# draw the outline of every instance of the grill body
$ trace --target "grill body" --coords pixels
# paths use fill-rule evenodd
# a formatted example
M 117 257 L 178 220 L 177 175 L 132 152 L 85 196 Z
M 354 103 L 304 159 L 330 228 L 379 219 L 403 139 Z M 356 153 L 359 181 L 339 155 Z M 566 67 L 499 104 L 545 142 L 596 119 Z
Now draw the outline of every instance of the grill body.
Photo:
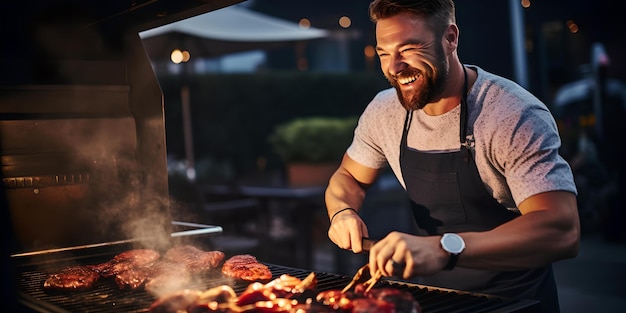
M 132 291 L 120 290 L 113 280 L 107 279 L 100 280 L 92 289 L 84 291 L 62 292 L 50 292 L 43 289 L 43 282 L 51 272 L 59 271 L 71 261 L 66 258 L 64 262 L 55 262 L 44 264 L 22 266 L 18 279 L 19 296 L 23 304 L 40 312 L 131 312 L 145 312 L 156 299 L 151 295 L 141 288 Z M 396 281 L 380 281 L 376 287 L 387 287 L 396 288 L 411 293 L 420 304 L 424 313 L 438 312 L 442 313 L 453 312 L 533 312 L 537 307 L 538 303 L 534 301 L 505 298 L 452 290 L 442 289 Z M 236 282 L 222 275 L 218 268 L 203 275 L 187 286 L 192 289 L 203 290 L 222 285 L 230 285 L 239 295 L 247 287 L 248 283 Z M 337 289 L 342 289 L 351 281 L 351 277 L 322 272 L 316 272 L 317 283 L 316 290 L 321 291 Z M 285 274 L 303 279 L 312 272 L 307 270 L 272 264 L 268 264 L 273 274 L 273 279 Z M 82 257 L 71 260 L 73 264 L 95 264 L 108 260 L 110 256 L 99 255 L 94 257 Z M 55 257 L 58 261 L 63 258 Z
M 11 230 L 6 237 L 13 239 L 9 253 L 43 250 L 53 248 L 115 241 L 142 236 L 150 229 L 154 236 L 165 236 L 171 232 L 163 99 L 160 87 L 138 32 L 234 4 L 242 0 L 181 0 L 137 1 L 120 0 L 68 1 L 35 0 L 30 2 L 5 1 L 0 4 L 0 31 L 4 45 L 0 52 L 0 149 L 1 176 L 4 189 L 3 210 Z

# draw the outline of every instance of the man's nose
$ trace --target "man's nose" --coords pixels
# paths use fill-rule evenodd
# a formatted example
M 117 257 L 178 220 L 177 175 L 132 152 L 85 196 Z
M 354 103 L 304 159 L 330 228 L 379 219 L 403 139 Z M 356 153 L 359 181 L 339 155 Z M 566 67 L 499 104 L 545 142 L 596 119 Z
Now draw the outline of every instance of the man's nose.
M 389 74 L 394 75 L 394 76 L 401 72 L 405 69 L 407 68 L 407 64 L 404 61 L 400 56 L 394 56 L 390 61 L 388 69 Z

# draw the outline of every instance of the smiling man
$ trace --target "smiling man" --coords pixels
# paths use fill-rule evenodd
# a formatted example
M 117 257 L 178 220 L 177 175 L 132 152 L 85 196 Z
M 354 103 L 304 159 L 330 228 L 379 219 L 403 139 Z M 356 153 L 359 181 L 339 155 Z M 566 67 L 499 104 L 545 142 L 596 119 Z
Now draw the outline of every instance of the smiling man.
M 370 16 L 376 27 L 377 50 L 382 71 L 393 88 L 381 91 L 369 104 L 361 116 L 352 143 L 345 153 L 342 163 L 330 180 L 326 192 L 326 204 L 331 223 L 327 235 L 337 246 L 358 253 L 363 251 L 361 238 L 368 237 L 368 228 L 358 214 L 368 187 L 373 184 L 380 170 L 387 166 L 391 168 L 409 195 L 418 231 L 412 234 L 392 232 L 371 247 L 369 258 L 370 271 L 406 279 L 417 278 L 422 284 L 502 296 L 541 300 L 542 312 L 559 312 L 559 305 L 551 263 L 577 256 L 580 234 L 576 196 L 577 192 L 570 167 L 558 152 L 561 143 L 555 121 L 544 103 L 514 82 L 485 71 L 478 66 L 461 63 L 457 51 L 460 31 L 455 21 L 455 8 L 452 0 L 422 0 L 408 1 L 376 0 L 369 5 Z

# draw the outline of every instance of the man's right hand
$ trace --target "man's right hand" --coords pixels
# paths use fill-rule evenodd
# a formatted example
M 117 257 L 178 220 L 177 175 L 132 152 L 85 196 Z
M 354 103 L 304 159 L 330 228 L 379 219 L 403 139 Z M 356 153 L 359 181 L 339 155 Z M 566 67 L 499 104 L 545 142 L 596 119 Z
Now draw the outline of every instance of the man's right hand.
M 356 211 L 350 210 L 345 210 L 338 213 L 333 219 L 328 231 L 328 235 L 332 242 L 334 242 L 339 248 L 352 251 L 355 253 L 363 253 L 362 238 L 369 237 L 367 227 Z
M 325 201 L 329 216 L 332 220 L 328 232 L 329 237 L 338 247 L 358 253 L 363 252 L 362 242 L 362 238 L 368 236 L 368 231 L 365 224 L 356 211 L 362 206 L 366 190 L 375 180 L 378 174 L 377 169 L 367 167 L 353 160 L 345 153 L 341 163 L 337 170 L 330 179 L 325 194 Z M 342 210 L 346 208 L 355 208 L 353 209 Z

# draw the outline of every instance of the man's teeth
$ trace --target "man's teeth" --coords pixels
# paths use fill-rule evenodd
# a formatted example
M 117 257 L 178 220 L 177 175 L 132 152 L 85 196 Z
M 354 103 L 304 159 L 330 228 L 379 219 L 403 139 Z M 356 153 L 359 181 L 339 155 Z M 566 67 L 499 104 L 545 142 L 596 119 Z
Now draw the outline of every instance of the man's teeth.
M 418 77 L 416 76 L 410 76 L 412 77 L 408 77 L 398 78 L 398 82 L 401 84 L 408 84 L 416 80 L 417 80 Z

